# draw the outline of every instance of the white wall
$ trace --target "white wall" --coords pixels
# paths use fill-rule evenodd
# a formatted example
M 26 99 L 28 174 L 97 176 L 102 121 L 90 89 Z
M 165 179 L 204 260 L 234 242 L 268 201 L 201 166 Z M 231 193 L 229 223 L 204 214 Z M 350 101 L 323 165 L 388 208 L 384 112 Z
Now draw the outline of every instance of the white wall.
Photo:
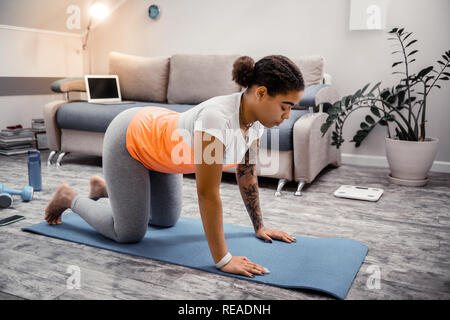
M 0 28 L 0 77 L 75 77 L 83 75 L 83 66 L 82 37 L 75 35 L 54 33 L 29 29 L 12 28 L 4 26 Z M 62 94 L 43 95 L 0 96 L 0 128 L 4 130 L 7 125 L 21 124 L 25 127 L 31 127 L 31 118 L 43 118 L 42 108 L 45 103 L 63 98 Z
M 176 53 L 221 54 L 236 53 L 254 56 L 273 54 L 282 54 L 293 57 L 318 53 L 326 58 L 326 71 L 333 76 L 333 83 L 341 95 L 351 94 L 369 82 L 373 85 L 382 80 L 385 87 L 395 85 L 396 75 L 391 75 L 391 65 L 397 58 L 391 55 L 393 42 L 387 40 L 389 30 L 399 25 L 414 33 L 411 37 L 420 40 L 415 44 L 418 50 L 417 63 L 411 65 L 416 72 L 429 65 L 433 65 L 443 52 L 450 49 L 450 21 L 447 16 L 450 11 L 450 0 L 392 0 L 389 8 L 386 31 L 349 31 L 350 0 L 282 0 L 274 1 L 252 0 L 195 0 L 185 1 L 163 0 L 152 1 L 128 0 L 112 15 L 95 28 L 89 40 L 92 52 L 93 73 L 108 73 L 108 52 L 115 51 L 144 56 L 172 55 Z M 432 92 L 429 101 L 427 131 L 430 136 L 441 138 L 434 169 L 450 171 L 450 143 L 447 139 L 450 135 L 450 82 L 446 82 L 443 89 Z M 359 126 L 361 115 L 357 115 L 346 126 L 344 131 L 343 162 L 386 166 L 384 143 L 385 127 L 377 127 L 358 149 L 349 143 Z M 148 18 L 147 9 L 152 4 L 158 4 L 161 10 L 161 18 L 155 21 Z
M 6 27 L 0 27 L 0 76 L 29 77 L 56 77 L 70 75 L 81 75 L 83 71 L 81 43 L 81 36 L 61 33 L 53 33 L 29 29 L 9 29 Z

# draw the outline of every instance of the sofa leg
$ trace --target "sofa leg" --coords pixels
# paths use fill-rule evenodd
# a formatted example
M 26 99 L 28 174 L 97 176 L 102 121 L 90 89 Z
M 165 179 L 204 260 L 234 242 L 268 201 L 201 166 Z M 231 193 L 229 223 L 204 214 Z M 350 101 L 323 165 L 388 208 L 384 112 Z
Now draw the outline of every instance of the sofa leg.
M 60 167 L 61 165 L 62 158 L 67 154 L 69 153 L 67 152 L 63 152 L 61 153 L 60 153 L 57 159 L 56 164 L 57 167 Z
M 53 157 L 57 154 L 57 151 L 56 150 L 52 150 L 50 154 L 49 155 L 47 162 L 47 166 L 51 166 L 51 162 Z
M 289 180 L 285 179 L 279 179 L 277 189 L 275 193 L 275 196 L 281 196 L 281 191 L 284 186 L 287 182 Z
M 295 196 L 301 196 L 302 194 L 301 192 L 305 184 L 305 180 L 304 182 L 303 180 L 299 182 L 297 189 L 295 193 Z

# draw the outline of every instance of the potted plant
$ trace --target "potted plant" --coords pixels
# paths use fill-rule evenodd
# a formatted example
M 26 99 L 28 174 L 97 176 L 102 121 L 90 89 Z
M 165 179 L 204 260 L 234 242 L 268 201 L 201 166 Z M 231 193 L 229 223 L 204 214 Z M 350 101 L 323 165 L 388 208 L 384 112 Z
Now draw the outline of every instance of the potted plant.
M 438 60 L 438 66 L 437 70 L 432 66 L 426 67 L 417 73 L 411 73 L 410 65 L 417 60 L 412 58 L 419 50 L 412 50 L 413 44 L 418 41 L 409 38 L 413 32 L 405 32 L 403 28 L 395 28 L 387 33 L 394 36 L 387 39 L 399 41 L 400 49 L 391 53 L 395 55 L 401 53 L 402 59 L 393 63 L 392 68 L 403 65 L 405 71 L 394 71 L 393 74 L 401 74 L 402 78 L 396 86 L 379 91 L 380 81 L 366 94 L 369 84 L 358 90 L 352 95 L 345 96 L 328 109 L 328 117 L 321 127 L 322 138 L 330 127 L 335 124 L 332 134 L 332 144 L 339 148 L 344 141 L 342 137 L 344 123 L 351 113 L 360 108 L 369 108 L 371 113 L 365 116 L 365 121 L 360 123 L 360 128 L 350 142 L 355 142 L 355 147 L 359 147 L 361 143 L 377 124 L 387 127 L 386 148 L 386 154 L 391 172 L 388 177 L 391 182 L 402 185 L 423 186 L 428 182 L 427 174 L 433 163 L 437 150 L 439 139 L 426 136 L 426 126 L 427 96 L 434 87 L 441 89 L 440 82 L 449 80 L 450 73 L 446 72 L 450 61 L 450 49 L 442 55 L 443 61 Z M 416 87 L 421 91 L 415 92 Z

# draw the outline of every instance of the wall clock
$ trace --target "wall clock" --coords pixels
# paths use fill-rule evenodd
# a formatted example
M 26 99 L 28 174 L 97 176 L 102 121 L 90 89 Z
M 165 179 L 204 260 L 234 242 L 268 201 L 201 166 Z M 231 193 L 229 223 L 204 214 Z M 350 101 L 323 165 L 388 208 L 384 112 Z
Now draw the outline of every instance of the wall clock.
M 159 7 L 156 5 L 151 5 L 148 10 L 149 17 L 152 19 L 157 19 L 159 17 L 160 11 Z

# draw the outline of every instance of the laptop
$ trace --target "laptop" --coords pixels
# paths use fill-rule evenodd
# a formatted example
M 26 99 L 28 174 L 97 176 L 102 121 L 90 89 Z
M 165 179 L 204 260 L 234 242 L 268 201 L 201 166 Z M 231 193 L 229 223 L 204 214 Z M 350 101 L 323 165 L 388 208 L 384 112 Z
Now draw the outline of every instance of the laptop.
M 89 103 L 104 104 L 125 104 L 136 103 L 131 101 L 122 101 L 121 96 L 119 81 L 118 75 L 85 75 L 86 93 L 87 91 L 88 101 Z

